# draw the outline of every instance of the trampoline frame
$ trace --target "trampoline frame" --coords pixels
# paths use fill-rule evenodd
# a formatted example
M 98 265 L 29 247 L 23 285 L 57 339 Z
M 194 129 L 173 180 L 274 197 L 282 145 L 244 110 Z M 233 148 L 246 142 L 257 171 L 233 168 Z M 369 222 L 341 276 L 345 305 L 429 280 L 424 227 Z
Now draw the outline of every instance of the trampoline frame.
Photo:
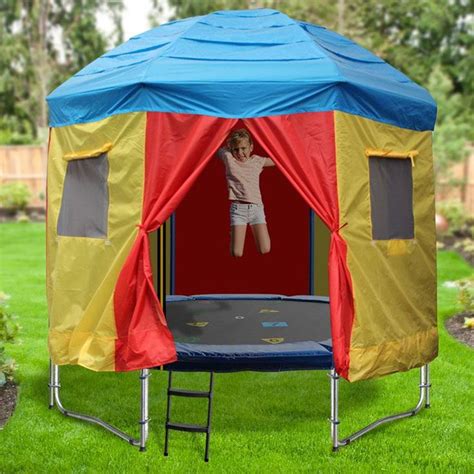
M 121 430 L 97 417 L 80 413 L 64 408 L 60 398 L 60 390 L 61 386 L 60 381 L 59 366 L 54 364 L 50 361 L 49 391 L 50 391 L 49 409 L 53 409 L 55 404 L 63 415 L 98 425 L 109 431 L 120 438 L 126 441 L 133 446 L 139 447 L 139 451 L 145 451 L 149 432 L 149 383 L 148 379 L 151 375 L 149 369 L 140 370 L 140 375 L 139 375 L 141 390 L 140 412 L 141 416 L 138 422 L 140 426 L 140 435 L 139 439 L 132 437 Z
M 79 413 L 65 408 L 60 399 L 60 381 L 59 366 L 54 364 L 50 360 L 49 390 L 50 394 L 49 408 L 53 409 L 55 404 L 63 415 L 98 425 L 132 445 L 138 447 L 140 451 L 145 451 L 149 430 L 149 385 L 150 369 L 142 369 L 139 376 L 141 389 L 140 412 L 141 416 L 138 422 L 140 426 L 140 438 L 136 439 L 119 429 L 97 417 Z M 423 407 L 430 408 L 430 390 L 431 386 L 429 364 L 420 367 L 419 400 L 415 407 L 407 411 L 378 419 L 343 439 L 339 439 L 338 430 L 340 422 L 339 417 L 339 376 L 333 368 L 328 374 L 330 381 L 331 412 L 329 420 L 331 425 L 332 448 L 335 452 L 340 448 L 346 446 L 381 425 L 389 422 L 411 417 L 419 413 Z

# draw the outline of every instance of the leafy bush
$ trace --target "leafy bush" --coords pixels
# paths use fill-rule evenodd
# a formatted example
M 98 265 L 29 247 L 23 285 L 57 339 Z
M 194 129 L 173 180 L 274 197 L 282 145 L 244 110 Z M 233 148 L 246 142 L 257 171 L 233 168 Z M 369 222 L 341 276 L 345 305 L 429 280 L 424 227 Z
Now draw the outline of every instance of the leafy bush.
M 458 301 L 462 307 L 462 311 L 468 313 L 474 313 L 474 277 L 470 277 L 457 281 L 457 285 L 459 289 L 458 296 Z
M 463 205 L 460 201 L 450 200 L 440 201 L 436 203 L 436 211 L 447 219 L 449 224 L 449 228 L 447 232 L 450 236 L 458 232 L 463 232 L 466 225 L 468 221 L 468 216 L 465 209 Z
M 463 327 L 464 328 L 472 330 L 474 329 L 474 317 L 470 317 L 472 318 L 464 318 L 464 322 Z
M 33 144 L 37 142 L 31 135 L 27 134 L 22 134 L 17 132 L 13 132 L 5 130 L 0 130 L 0 145 L 22 145 Z
M 23 211 L 19 211 L 16 216 L 16 221 L 20 223 L 26 223 L 30 222 L 30 219 L 28 215 Z
M 0 186 L 0 205 L 15 212 L 20 210 L 24 210 L 28 204 L 31 197 L 31 193 L 28 187 L 23 183 L 8 183 Z
M 13 380 L 13 375 L 16 368 L 15 361 L 6 354 L 5 347 L 5 343 L 15 343 L 19 332 L 20 328 L 16 321 L 17 317 L 8 311 L 8 306 L 6 303 L 9 298 L 7 294 L 0 292 L 0 386 L 4 385 L 8 380 Z

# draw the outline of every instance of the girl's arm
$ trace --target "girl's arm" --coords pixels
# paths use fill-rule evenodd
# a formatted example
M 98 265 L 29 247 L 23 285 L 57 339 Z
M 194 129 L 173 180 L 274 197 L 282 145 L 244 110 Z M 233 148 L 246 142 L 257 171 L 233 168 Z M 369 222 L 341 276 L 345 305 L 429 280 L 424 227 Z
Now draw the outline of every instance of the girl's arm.
M 269 158 L 265 158 L 264 167 L 268 167 L 275 166 L 275 163 Z
M 218 158 L 223 160 L 224 159 L 230 155 L 232 155 L 229 149 L 225 148 L 219 148 L 219 150 L 217 152 L 217 156 Z

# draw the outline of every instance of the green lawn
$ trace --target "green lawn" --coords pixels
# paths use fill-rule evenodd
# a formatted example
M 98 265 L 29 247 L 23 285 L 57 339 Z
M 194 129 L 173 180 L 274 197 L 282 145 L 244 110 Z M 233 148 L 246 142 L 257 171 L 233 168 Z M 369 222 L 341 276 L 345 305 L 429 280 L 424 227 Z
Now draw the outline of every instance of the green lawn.
M 474 403 L 474 352 L 449 336 L 444 327 L 444 320 L 457 311 L 456 290 L 442 287 L 442 282 L 466 277 L 473 270 L 454 253 L 441 252 L 438 259 L 439 295 L 440 355 L 432 365 L 432 408 L 421 412 L 418 416 L 382 427 L 335 454 L 331 452 L 329 429 L 329 379 L 323 371 L 221 374 L 215 376 L 215 400 L 209 465 L 203 462 L 204 435 L 170 432 L 170 457 L 163 457 L 166 374 L 155 370 L 151 378 L 150 433 L 147 452 L 143 453 L 98 427 L 62 416 L 57 410 L 48 411 L 47 307 L 45 297 L 44 225 L 40 224 L 0 224 L 0 289 L 11 295 L 10 308 L 20 317 L 22 342 L 7 349 L 19 364 L 17 379 L 20 385 L 20 397 L 14 416 L 0 433 L 0 472 L 219 472 L 450 472 L 474 473 L 474 422 L 472 414 Z M 97 415 L 128 432 L 138 434 L 139 390 L 137 374 L 98 374 L 79 367 L 64 367 L 62 371 L 62 399 L 67 408 Z M 418 396 L 418 370 L 374 380 L 352 384 L 342 381 L 340 395 L 340 435 L 345 436 L 377 418 L 415 406 Z M 202 422 L 206 416 L 205 401 L 176 399 L 173 417 L 176 421 Z M 201 374 L 177 374 L 176 385 L 191 387 L 206 386 L 208 377 Z

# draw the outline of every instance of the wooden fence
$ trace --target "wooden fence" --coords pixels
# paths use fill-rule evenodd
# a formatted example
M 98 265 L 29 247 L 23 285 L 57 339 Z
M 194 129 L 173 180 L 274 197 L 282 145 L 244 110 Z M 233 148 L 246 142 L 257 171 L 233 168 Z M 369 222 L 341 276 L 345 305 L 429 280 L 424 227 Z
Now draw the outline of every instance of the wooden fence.
M 47 160 L 46 146 L 30 145 L 22 146 L 0 146 L 0 184 L 12 182 L 22 182 L 28 185 L 32 193 L 31 207 L 45 207 L 46 172 Z M 452 169 L 453 178 L 464 180 L 464 184 L 453 188 L 449 183 L 437 183 L 437 200 L 453 199 L 463 202 L 468 213 L 474 216 L 474 148 L 469 157 L 462 163 L 455 165 Z
M 455 165 L 451 168 L 451 173 L 452 179 L 457 180 L 463 184 L 456 186 L 452 186 L 452 184 L 444 182 L 436 182 L 436 197 L 437 201 L 452 200 L 461 201 L 469 215 L 474 216 L 474 148 L 471 148 L 471 153 L 464 161 Z
M 14 146 L 0 146 L 0 185 L 13 182 L 25 183 L 31 191 L 32 197 L 29 206 L 45 208 L 46 182 L 47 156 L 46 146 L 34 145 L 16 145 Z

